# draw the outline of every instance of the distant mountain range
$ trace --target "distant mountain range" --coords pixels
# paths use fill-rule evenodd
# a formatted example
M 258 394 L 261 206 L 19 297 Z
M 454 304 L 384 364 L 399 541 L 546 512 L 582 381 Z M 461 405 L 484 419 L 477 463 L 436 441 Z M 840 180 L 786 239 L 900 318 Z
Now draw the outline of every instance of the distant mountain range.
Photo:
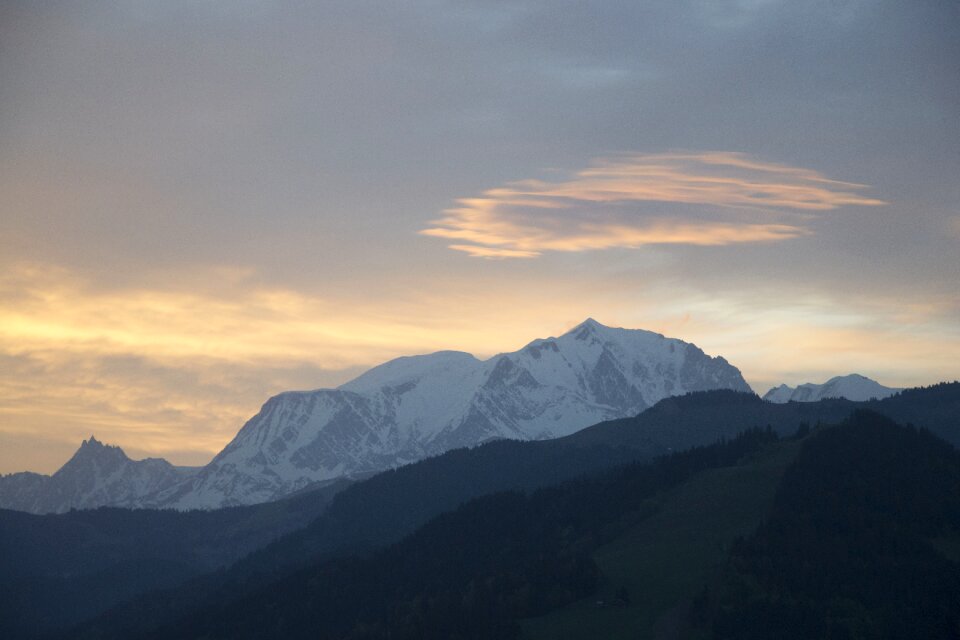
M 283 393 L 268 400 L 260 411 L 210 463 L 198 471 L 178 469 L 161 460 L 130 461 L 119 449 L 104 447 L 91 438 L 68 464 L 50 478 L 33 474 L 16 474 L 0 478 L 0 506 L 42 513 L 103 505 L 188 508 L 213 508 L 274 500 L 317 483 L 393 468 L 458 447 L 472 446 L 495 439 L 539 440 L 564 436 L 601 421 L 636 415 L 665 397 L 719 388 L 752 392 L 738 369 L 721 357 L 711 357 L 692 344 L 647 331 L 611 328 L 589 319 L 558 338 L 535 340 L 520 350 L 480 360 L 467 353 L 447 351 L 392 360 L 335 389 Z
M 537 339 L 518 351 L 480 360 L 467 353 L 450 351 L 392 360 L 335 389 L 282 393 L 270 399 L 209 464 L 199 468 L 176 467 L 161 459 L 131 460 L 117 447 L 103 445 L 93 437 L 83 443 L 72 459 L 51 477 L 26 472 L 0 477 L 0 507 L 38 513 L 54 513 L 101 506 L 202 509 L 267 502 L 344 477 L 357 477 L 392 468 L 460 447 L 474 446 L 494 439 L 541 440 L 563 437 L 600 422 L 637 415 L 664 398 L 700 391 L 726 389 L 753 394 L 738 369 L 721 357 L 711 357 L 692 344 L 651 332 L 607 327 L 590 318 L 558 338 Z M 897 391 L 855 374 L 832 379 L 823 385 L 780 386 L 763 397 L 772 402 L 812 401 L 827 397 L 860 400 L 885 397 Z
M 864 401 L 889 397 L 903 389 L 886 387 L 871 379 L 858 374 L 851 374 L 844 376 L 837 376 L 822 384 L 806 383 L 794 388 L 785 384 L 772 388 L 763 396 L 764 400 L 777 403 L 794 402 L 812 402 L 829 398 L 844 398 L 855 401 Z
M 85 440 L 67 463 L 51 476 L 26 472 L 0 477 L 0 507 L 35 513 L 60 513 L 75 509 L 88 509 L 106 505 L 125 507 L 140 506 L 144 497 L 173 488 L 200 469 L 195 467 L 177 467 L 160 458 L 149 458 L 138 461 L 130 460 L 119 447 L 106 445 L 92 437 Z

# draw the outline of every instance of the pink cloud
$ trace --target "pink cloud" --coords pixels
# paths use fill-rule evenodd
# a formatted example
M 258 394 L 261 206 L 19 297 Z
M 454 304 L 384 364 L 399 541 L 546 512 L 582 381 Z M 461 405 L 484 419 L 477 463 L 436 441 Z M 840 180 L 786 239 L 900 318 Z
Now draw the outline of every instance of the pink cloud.
M 677 154 L 630 154 L 594 160 L 589 167 L 558 181 L 528 179 L 487 190 L 481 196 L 461 199 L 421 234 L 455 241 L 449 248 L 483 258 L 533 258 L 547 251 L 580 251 L 617 248 L 633 248 L 653 244 L 681 244 L 702 246 L 781 241 L 811 234 L 806 225 L 812 214 L 847 206 L 880 206 L 886 202 L 862 195 L 865 185 L 832 180 L 812 170 L 756 160 L 744 154 L 725 152 Z

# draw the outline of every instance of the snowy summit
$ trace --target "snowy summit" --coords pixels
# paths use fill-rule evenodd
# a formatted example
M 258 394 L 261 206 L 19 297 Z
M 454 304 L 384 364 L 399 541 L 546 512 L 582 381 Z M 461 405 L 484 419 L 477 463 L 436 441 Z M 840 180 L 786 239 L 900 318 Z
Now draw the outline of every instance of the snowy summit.
M 881 399 L 894 394 L 902 389 L 886 387 L 871 379 L 858 374 L 850 374 L 845 376 L 837 376 L 822 384 L 806 383 L 794 388 L 785 384 L 772 388 L 764 395 L 763 399 L 775 403 L 798 402 L 812 402 L 828 398 L 843 398 L 854 401 L 865 401 L 873 399 Z
M 711 357 L 692 344 L 648 331 L 610 328 L 590 318 L 559 337 L 535 340 L 518 351 L 480 360 L 467 353 L 452 351 L 398 358 L 374 368 L 336 389 L 282 393 L 270 399 L 209 464 L 199 470 L 177 468 L 158 458 L 132 462 L 119 448 L 106 446 L 92 438 L 53 476 L 24 473 L 0 478 L 0 506 L 42 513 L 105 505 L 149 507 L 210 508 L 272 501 L 315 483 L 392 468 L 453 449 L 501 438 L 528 440 L 561 437 L 605 420 L 635 415 L 668 396 L 714 389 L 751 390 L 737 369 L 721 357 Z
M 352 474 L 377 471 L 411 462 L 458 447 L 471 446 L 496 438 L 537 439 L 560 437 L 606 419 L 635 415 L 665 397 L 695 391 L 723 388 L 750 391 L 739 370 L 720 357 L 709 357 L 694 345 L 647 331 L 610 328 L 590 318 L 559 337 L 535 340 L 520 350 L 480 360 L 467 353 L 447 351 L 392 360 L 335 389 L 284 393 L 270 399 L 216 458 L 196 476 L 162 497 L 159 503 L 184 508 L 248 504 L 274 499 L 313 483 Z

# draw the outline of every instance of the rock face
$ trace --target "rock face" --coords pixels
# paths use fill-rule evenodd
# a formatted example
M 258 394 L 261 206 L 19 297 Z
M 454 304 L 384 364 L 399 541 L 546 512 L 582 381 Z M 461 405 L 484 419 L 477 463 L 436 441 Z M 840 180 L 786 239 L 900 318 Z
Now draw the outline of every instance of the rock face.
M 450 351 L 392 360 L 335 389 L 283 393 L 270 399 L 216 458 L 196 475 L 151 497 L 147 504 L 180 508 L 209 508 L 274 500 L 315 482 L 394 467 L 458 447 L 475 445 L 495 438 L 540 439 L 564 436 L 603 420 L 634 415 L 667 396 L 720 388 L 751 391 L 738 370 L 721 357 L 709 357 L 694 345 L 647 331 L 608 328 L 590 319 L 560 337 L 534 341 L 517 352 L 501 354 L 482 361 L 466 353 Z
M 107 505 L 132 507 L 141 505 L 144 497 L 175 487 L 197 469 L 177 467 L 162 459 L 153 458 L 137 461 L 130 460 L 119 447 L 105 445 L 92 437 L 85 440 L 75 454 L 64 466 L 51 476 L 25 472 L 0 477 L 0 508 L 13 509 L 35 513 L 59 513 L 75 509 L 94 508 Z
M 822 384 L 806 383 L 795 388 L 784 384 L 770 389 L 762 398 L 773 403 L 800 402 L 814 402 L 822 399 L 833 398 L 843 398 L 854 401 L 867 401 L 871 399 L 880 399 L 893 395 L 903 389 L 886 387 L 867 377 L 857 374 L 851 374 L 844 376 L 837 376 Z

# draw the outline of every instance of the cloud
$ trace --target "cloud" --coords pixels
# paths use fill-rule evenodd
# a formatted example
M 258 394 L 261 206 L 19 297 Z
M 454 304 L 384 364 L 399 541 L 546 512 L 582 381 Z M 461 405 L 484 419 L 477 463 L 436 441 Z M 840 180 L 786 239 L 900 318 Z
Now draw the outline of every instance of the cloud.
M 484 258 L 534 258 L 547 251 L 580 251 L 617 248 L 632 248 L 654 244 L 680 244 L 702 246 L 781 241 L 811 234 L 807 225 L 813 214 L 846 206 L 880 206 L 886 202 L 862 195 L 865 185 L 832 180 L 812 170 L 756 160 L 744 154 L 728 152 L 705 152 L 701 153 L 629 154 L 595 160 L 589 167 L 557 181 L 526 179 L 488 190 L 479 197 L 461 199 L 421 234 L 457 241 L 448 247 Z
M 380 360 L 407 353 L 401 345 L 427 350 L 431 333 L 404 321 L 383 322 L 369 305 L 352 304 L 245 281 L 242 273 L 221 269 L 194 273 L 196 279 L 216 282 L 220 291 L 205 291 L 202 287 L 101 289 L 70 270 L 40 265 L 8 267 L 0 276 L 0 437 L 33 441 L 33 454 L 20 453 L 16 460 L 0 454 L 1 470 L 22 470 L 21 465 L 50 472 L 65 461 L 64 451 L 92 433 L 107 441 L 122 445 L 130 455 L 159 455 L 194 464 L 208 461 L 269 396 L 283 390 L 338 385 Z M 55 459 L 38 458 L 42 439 L 70 444 L 59 448 Z

